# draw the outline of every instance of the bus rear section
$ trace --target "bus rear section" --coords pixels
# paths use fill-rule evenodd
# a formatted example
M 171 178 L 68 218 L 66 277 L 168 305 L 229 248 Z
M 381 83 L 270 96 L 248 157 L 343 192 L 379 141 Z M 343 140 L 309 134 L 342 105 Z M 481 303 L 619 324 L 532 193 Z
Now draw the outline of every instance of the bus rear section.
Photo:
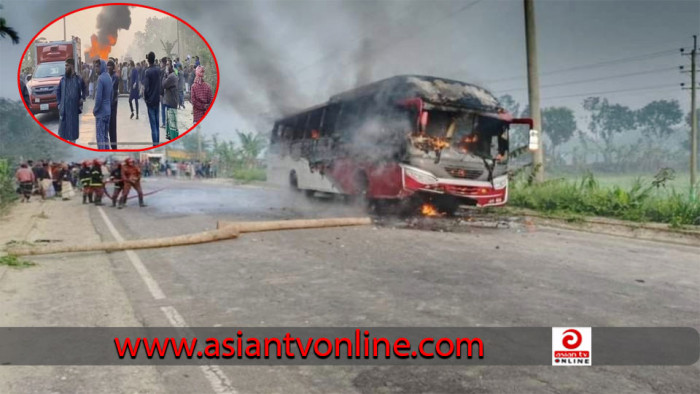
M 484 207 L 505 205 L 508 198 L 508 183 L 509 129 L 512 122 L 529 124 L 529 120 L 514 120 L 486 90 L 459 82 L 427 77 L 410 76 L 392 78 L 360 89 L 335 96 L 327 103 L 278 120 L 274 126 L 268 160 L 268 178 L 272 182 L 312 193 L 319 192 L 342 194 L 375 200 L 430 202 L 443 211 L 452 212 L 460 205 Z M 441 87 L 452 93 L 459 89 L 462 96 L 469 96 L 470 100 L 450 100 L 447 94 L 436 93 Z

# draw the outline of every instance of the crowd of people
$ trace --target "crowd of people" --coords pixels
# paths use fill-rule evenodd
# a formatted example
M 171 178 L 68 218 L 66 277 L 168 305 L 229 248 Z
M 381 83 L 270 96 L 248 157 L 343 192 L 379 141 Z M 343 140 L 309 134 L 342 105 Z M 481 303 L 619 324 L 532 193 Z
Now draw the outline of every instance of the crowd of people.
M 140 181 L 142 177 L 163 176 L 181 179 L 200 179 L 217 177 L 218 168 L 214 161 L 157 161 L 151 162 L 147 160 L 137 161 L 129 157 L 121 161 L 113 158 L 103 161 L 98 159 L 86 160 L 81 163 L 45 160 L 35 162 L 31 160 L 21 164 L 15 173 L 17 192 L 21 197 L 21 202 L 29 202 L 33 194 L 43 199 L 56 197 L 65 200 L 70 200 L 80 192 L 84 204 L 104 205 L 102 201 L 105 196 L 112 201 L 112 206 L 124 207 L 131 189 L 136 189 L 140 206 L 145 206 Z
M 100 150 L 116 150 L 118 145 L 117 124 L 118 97 L 120 93 L 129 94 L 130 119 L 139 119 L 139 100 L 143 98 L 146 105 L 153 146 L 160 144 L 160 128 L 164 128 L 166 139 L 170 140 L 179 136 L 177 117 L 177 111 L 185 108 L 185 98 L 187 93 L 192 104 L 193 124 L 199 122 L 213 101 L 213 90 L 204 80 L 205 68 L 200 64 L 198 55 L 193 60 L 190 56 L 182 63 L 179 58 L 172 59 L 164 56 L 157 64 L 154 52 L 150 52 L 143 61 L 137 63 L 132 60 L 120 63 L 115 57 L 107 60 L 96 59 L 90 64 L 84 64 L 79 73 L 75 68 L 74 59 L 67 59 L 65 63 L 65 74 L 61 79 L 57 91 L 57 98 L 59 113 L 59 137 L 75 143 L 79 137 L 80 116 L 84 101 L 89 98 L 94 100 L 93 115 L 95 116 L 97 145 Z
M 142 175 L 141 165 L 131 158 L 126 158 L 123 163 L 118 160 L 112 160 L 106 163 L 98 159 L 86 160 L 81 163 L 54 162 L 49 160 L 43 160 L 35 163 L 31 160 L 20 165 L 15 174 L 18 185 L 17 191 L 21 196 L 21 203 L 29 203 L 32 195 L 38 195 L 43 199 L 55 197 L 68 201 L 76 195 L 76 191 L 82 193 L 82 204 L 104 205 L 103 199 L 106 195 L 112 202 L 112 206 L 120 209 L 125 206 L 131 189 L 136 190 L 141 208 L 145 206 L 144 197 L 140 183 Z M 108 191 L 107 184 L 112 184 L 112 191 Z

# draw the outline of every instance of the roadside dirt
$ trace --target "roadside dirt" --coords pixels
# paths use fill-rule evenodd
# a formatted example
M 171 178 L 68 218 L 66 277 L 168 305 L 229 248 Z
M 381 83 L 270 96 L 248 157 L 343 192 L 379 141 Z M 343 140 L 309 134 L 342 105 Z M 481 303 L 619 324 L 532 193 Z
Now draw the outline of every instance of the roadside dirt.
M 0 265 L 0 326 L 73 327 L 141 326 L 123 289 L 114 276 L 107 255 L 102 252 L 66 255 L 33 257 L 27 259 L 38 265 L 20 269 Z M 154 367 L 121 367 L 115 366 L 97 367 L 55 366 L 4 366 L 0 371 L 0 393 L 109 392 L 140 393 L 162 392 L 163 385 Z M 0 246 L 12 242 L 100 242 L 87 211 L 95 207 L 84 206 L 74 198 L 70 201 L 51 200 L 43 201 L 35 200 L 27 204 L 16 204 L 2 220 L 0 227 Z

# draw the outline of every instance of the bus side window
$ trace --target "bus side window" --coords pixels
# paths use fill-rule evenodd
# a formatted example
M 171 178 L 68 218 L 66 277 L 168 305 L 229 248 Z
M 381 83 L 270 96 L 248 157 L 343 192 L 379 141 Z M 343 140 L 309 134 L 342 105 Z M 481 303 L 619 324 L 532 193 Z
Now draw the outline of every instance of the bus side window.
M 322 137 L 327 137 L 331 136 L 336 128 L 336 125 L 340 111 L 340 105 L 334 104 L 327 107 L 323 120 L 320 131 Z
M 308 119 L 306 125 L 304 133 L 304 137 L 307 139 L 317 139 L 320 137 L 319 130 L 323 113 L 323 108 L 320 108 L 309 113 Z
M 304 135 L 304 129 L 307 120 L 308 114 L 302 114 L 295 117 L 294 123 L 293 136 L 293 140 L 299 140 L 303 139 Z

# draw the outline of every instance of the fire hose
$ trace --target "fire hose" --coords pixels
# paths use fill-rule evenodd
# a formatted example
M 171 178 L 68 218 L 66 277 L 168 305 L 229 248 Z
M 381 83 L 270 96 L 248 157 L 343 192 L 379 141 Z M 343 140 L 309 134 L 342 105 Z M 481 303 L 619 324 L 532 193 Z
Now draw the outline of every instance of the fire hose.
M 237 238 L 241 233 L 287 230 L 350 226 L 367 225 L 372 223 L 370 218 L 366 217 L 356 218 L 335 218 L 248 222 L 240 222 L 218 221 L 217 229 L 198 233 L 159 238 L 132 240 L 128 240 L 120 242 L 101 242 L 92 244 L 76 245 L 51 245 L 39 247 L 11 247 L 6 249 L 7 253 L 15 256 L 36 255 L 98 251 L 115 251 L 169 247 L 204 243 Z

